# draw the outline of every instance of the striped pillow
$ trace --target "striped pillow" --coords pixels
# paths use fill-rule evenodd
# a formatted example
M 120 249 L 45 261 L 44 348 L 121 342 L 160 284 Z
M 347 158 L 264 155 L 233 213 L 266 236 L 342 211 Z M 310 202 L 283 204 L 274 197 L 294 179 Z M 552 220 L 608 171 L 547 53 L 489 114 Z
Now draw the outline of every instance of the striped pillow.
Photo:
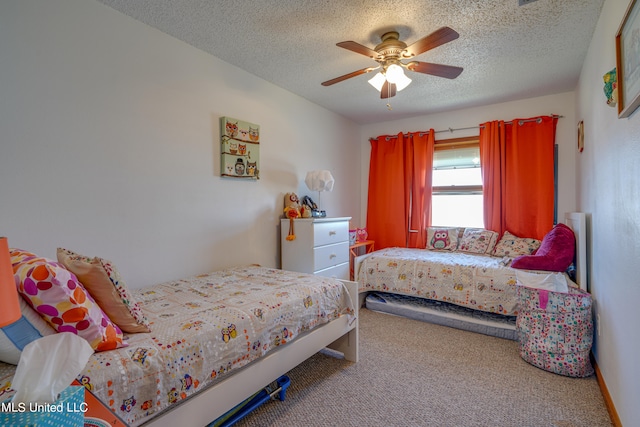
M 0 329 L 0 361 L 17 365 L 19 361 L 22 351 L 26 345 L 35 340 L 44 336 L 55 334 L 57 332 L 46 322 L 24 301 L 22 297 L 18 297 L 22 314 L 21 318 L 17 321 Z

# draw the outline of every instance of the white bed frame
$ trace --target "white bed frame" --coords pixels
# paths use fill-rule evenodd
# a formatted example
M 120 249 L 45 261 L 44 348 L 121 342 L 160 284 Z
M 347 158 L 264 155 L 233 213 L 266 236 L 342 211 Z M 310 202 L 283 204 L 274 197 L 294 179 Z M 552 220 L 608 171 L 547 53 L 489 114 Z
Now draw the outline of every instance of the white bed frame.
M 342 281 L 346 285 L 355 309 L 355 319 L 350 323 L 347 316 L 343 316 L 324 325 L 315 328 L 283 346 L 277 348 L 258 360 L 230 375 L 221 381 L 198 393 L 151 419 L 141 425 L 154 427 L 175 426 L 185 427 L 192 426 L 202 427 L 212 422 L 316 353 L 326 347 L 343 353 L 346 360 L 358 362 L 358 286 L 356 282 Z
M 576 282 L 582 290 L 588 291 L 588 272 L 587 237 L 586 214 L 581 212 L 571 212 L 565 214 L 564 224 L 573 230 L 576 238 L 576 247 L 574 260 L 576 269 Z M 358 272 L 364 259 L 371 254 L 365 254 L 354 258 L 354 277 L 358 278 Z M 366 291 L 359 294 L 358 303 L 361 308 L 364 304 L 367 293 Z
M 576 270 L 576 282 L 582 290 L 588 291 L 588 271 L 587 238 L 586 213 L 578 212 L 572 212 L 568 213 L 565 213 L 565 219 L 564 223 L 573 230 L 576 238 L 575 258 L 574 259 Z

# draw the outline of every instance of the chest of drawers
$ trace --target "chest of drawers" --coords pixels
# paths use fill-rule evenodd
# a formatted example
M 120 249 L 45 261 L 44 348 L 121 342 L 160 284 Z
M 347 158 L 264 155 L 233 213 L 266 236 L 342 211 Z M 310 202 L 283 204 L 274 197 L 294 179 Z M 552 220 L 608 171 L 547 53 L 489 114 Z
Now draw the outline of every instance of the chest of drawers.
M 349 280 L 349 221 L 352 217 L 342 217 L 338 218 L 306 218 L 294 220 L 295 239 L 290 241 L 286 240 L 289 229 L 289 219 L 281 219 L 281 247 L 282 269 L 296 271 L 341 279 Z

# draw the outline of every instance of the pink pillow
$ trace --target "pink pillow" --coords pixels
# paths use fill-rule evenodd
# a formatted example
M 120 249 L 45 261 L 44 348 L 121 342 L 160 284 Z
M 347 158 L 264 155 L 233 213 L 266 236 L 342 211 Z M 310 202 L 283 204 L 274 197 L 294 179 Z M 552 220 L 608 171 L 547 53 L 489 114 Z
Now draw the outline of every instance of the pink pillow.
M 575 250 L 575 237 L 573 231 L 567 226 L 560 223 L 555 226 L 550 232 L 545 235 L 537 252 L 533 255 L 528 255 L 520 256 L 514 259 L 511 266 L 518 269 L 539 270 L 560 272 L 564 271 L 570 266 L 573 261 Z
M 123 342 L 123 334 L 119 327 L 114 325 L 93 299 L 80 284 L 75 276 L 60 264 L 51 260 L 39 257 L 25 256 L 25 252 L 18 250 L 12 253 L 12 260 L 14 275 L 19 292 L 28 303 L 58 332 L 72 332 L 86 339 L 95 351 L 108 350 L 126 346 L 126 342 Z

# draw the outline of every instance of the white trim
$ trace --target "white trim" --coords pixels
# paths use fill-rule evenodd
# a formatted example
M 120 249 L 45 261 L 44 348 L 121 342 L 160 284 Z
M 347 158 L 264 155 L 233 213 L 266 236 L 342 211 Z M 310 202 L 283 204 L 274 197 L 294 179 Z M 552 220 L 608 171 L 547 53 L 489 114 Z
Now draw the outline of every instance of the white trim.
M 576 238 L 575 258 L 576 276 L 576 282 L 582 290 L 588 291 L 588 268 L 587 245 L 586 213 L 577 212 L 571 212 L 569 213 L 565 213 L 565 219 L 564 223 L 573 230 Z

